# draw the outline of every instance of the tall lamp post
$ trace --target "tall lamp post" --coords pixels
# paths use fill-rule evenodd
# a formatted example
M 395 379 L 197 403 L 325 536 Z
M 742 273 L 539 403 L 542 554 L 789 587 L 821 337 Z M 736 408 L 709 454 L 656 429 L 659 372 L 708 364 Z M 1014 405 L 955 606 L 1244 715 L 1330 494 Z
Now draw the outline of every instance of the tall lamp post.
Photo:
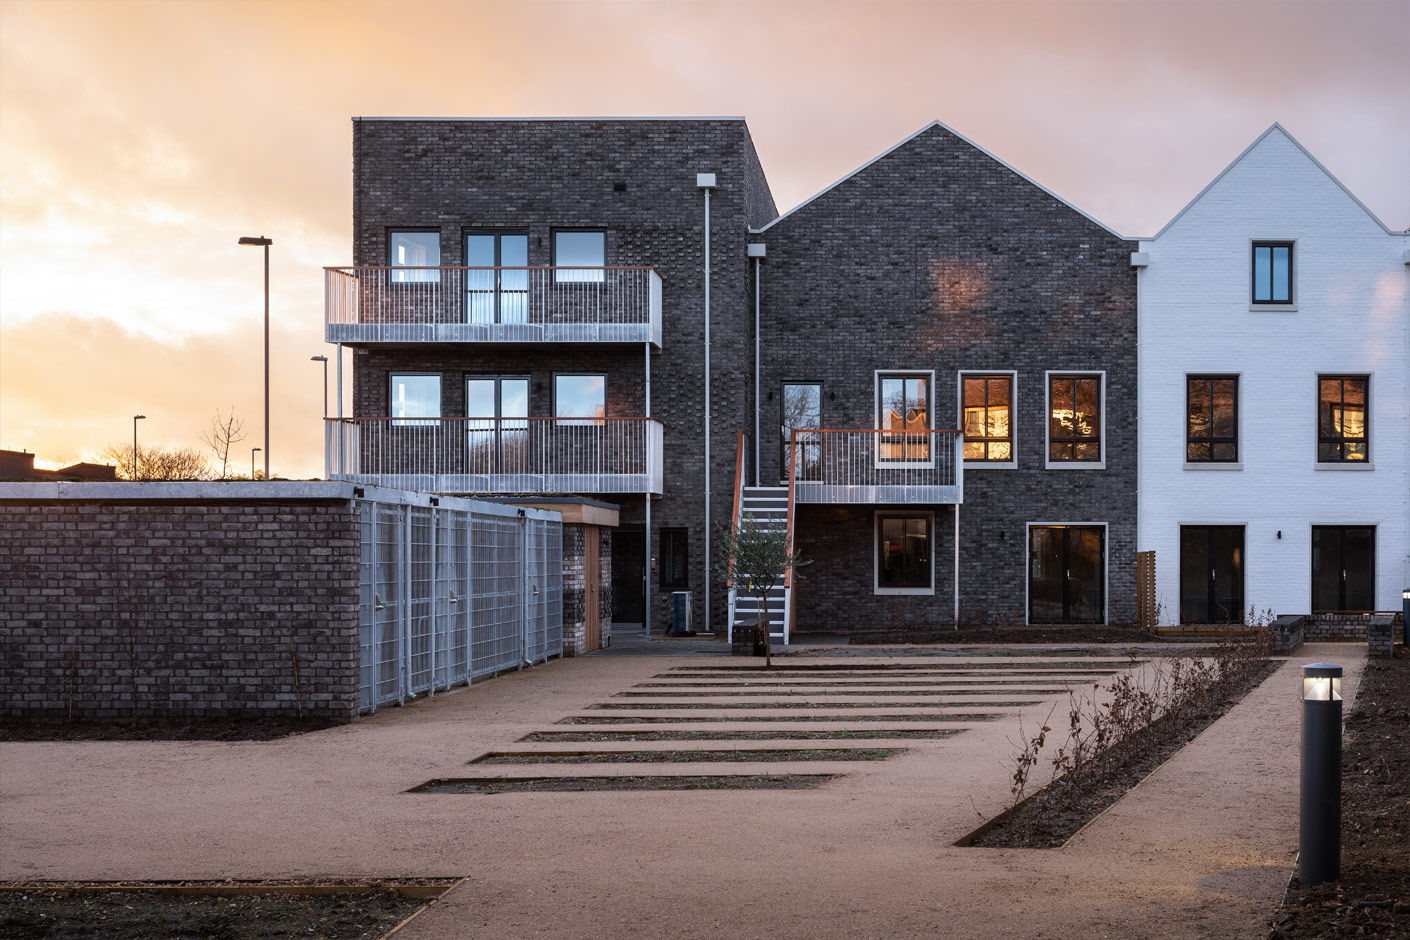
M 323 362 L 323 418 L 328 418 L 328 360 L 326 356 L 319 355 L 311 357 L 310 361 Z
M 255 454 L 261 452 L 262 448 L 258 447 L 253 447 L 251 455 L 251 477 L 252 481 L 256 479 Z M 266 480 L 267 478 L 267 470 L 266 472 Z
M 263 247 L 264 253 L 264 448 L 263 446 L 265 479 L 269 480 L 269 379 L 270 375 L 269 342 L 269 249 L 273 240 L 263 236 L 255 237 L 239 237 L 239 245 Z
M 146 418 L 146 415 L 134 415 L 133 420 L 133 439 L 134 443 L 133 450 L 133 459 L 132 478 L 134 482 L 139 479 L 138 472 L 138 449 L 137 422 Z

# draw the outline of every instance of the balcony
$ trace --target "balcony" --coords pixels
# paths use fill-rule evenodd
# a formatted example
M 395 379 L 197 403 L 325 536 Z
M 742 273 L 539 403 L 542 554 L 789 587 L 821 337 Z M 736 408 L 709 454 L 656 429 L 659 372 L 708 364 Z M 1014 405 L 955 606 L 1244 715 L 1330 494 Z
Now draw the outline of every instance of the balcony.
M 325 339 L 332 343 L 650 343 L 661 346 L 662 281 L 650 267 L 421 267 L 366 266 L 325 268 Z
M 439 493 L 515 495 L 562 494 L 662 494 L 662 423 L 652 418 L 330 418 L 324 423 L 327 478 Z
M 963 434 L 956 430 L 906 431 L 880 430 L 793 430 L 791 436 L 793 502 L 800 504 L 962 504 L 963 500 Z

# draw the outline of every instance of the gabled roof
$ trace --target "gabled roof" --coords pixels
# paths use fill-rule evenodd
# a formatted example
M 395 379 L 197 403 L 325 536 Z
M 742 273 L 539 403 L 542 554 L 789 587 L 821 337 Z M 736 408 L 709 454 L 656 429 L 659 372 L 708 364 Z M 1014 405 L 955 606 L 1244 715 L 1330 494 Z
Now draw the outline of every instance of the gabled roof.
M 1333 174 L 1309 151 L 1278 122 L 1274 122 L 1218 174 L 1155 235 L 1143 240 L 1153 241 L 1159 238 L 1198 202 L 1236 166 L 1250 154 L 1263 140 L 1276 131 L 1298 148 L 1308 160 L 1333 182 L 1359 207 L 1389 235 L 1404 235 L 1408 233 L 1392 230 L 1381 220 L 1344 184 Z
M 1134 241 L 1138 239 L 1127 237 L 1116 231 L 1006 162 L 972 140 L 940 121 L 936 120 L 929 123 L 899 142 L 760 228 L 750 230 L 751 234 L 763 233 L 779 222 L 805 207 L 933 128 L 939 127 L 1040 190 L 1116 237 Z

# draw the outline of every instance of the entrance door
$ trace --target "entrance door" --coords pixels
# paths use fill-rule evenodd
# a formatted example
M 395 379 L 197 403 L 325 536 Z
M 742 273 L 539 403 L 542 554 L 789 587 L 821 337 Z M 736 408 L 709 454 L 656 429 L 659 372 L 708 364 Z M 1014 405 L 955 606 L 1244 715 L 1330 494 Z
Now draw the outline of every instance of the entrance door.
M 584 525 L 585 549 L 585 651 L 590 652 L 601 648 L 600 621 L 600 575 L 599 546 L 600 530 L 598 526 Z
M 469 234 L 465 236 L 466 293 L 465 304 L 466 322 L 479 324 L 528 322 L 528 237 L 523 234 Z
M 1244 620 L 1244 576 L 1243 572 L 1244 530 L 1243 526 L 1182 526 L 1180 562 L 1180 622 L 1187 624 L 1230 623 L 1242 624 Z
M 1375 609 L 1374 576 L 1375 527 L 1352 527 L 1314 526 L 1312 530 L 1312 611 L 1367 611 Z
M 1096 526 L 1034 526 L 1029 528 L 1029 623 L 1101 623 L 1105 620 L 1104 605 L 1104 528 Z
M 644 618 L 645 538 L 641 528 L 619 528 L 612 530 L 612 616 L 614 624 L 643 624 Z
M 477 474 L 515 474 L 528 472 L 529 444 L 528 402 L 528 381 L 526 377 L 475 376 L 466 379 L 467 455 L 467 472 Z

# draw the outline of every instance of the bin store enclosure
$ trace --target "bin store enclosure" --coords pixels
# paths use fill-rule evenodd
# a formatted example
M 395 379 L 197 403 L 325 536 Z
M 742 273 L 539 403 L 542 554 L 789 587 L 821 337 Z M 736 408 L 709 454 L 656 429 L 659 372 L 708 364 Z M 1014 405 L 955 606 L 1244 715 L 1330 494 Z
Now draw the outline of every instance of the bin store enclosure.
M 0 484 L 0 715 L 61 719 L 148 717 L 307 716 L 351 720 L 360 712 L 562 654 L 562 534 L 558 512 L 319 480 L 315 482 Z

